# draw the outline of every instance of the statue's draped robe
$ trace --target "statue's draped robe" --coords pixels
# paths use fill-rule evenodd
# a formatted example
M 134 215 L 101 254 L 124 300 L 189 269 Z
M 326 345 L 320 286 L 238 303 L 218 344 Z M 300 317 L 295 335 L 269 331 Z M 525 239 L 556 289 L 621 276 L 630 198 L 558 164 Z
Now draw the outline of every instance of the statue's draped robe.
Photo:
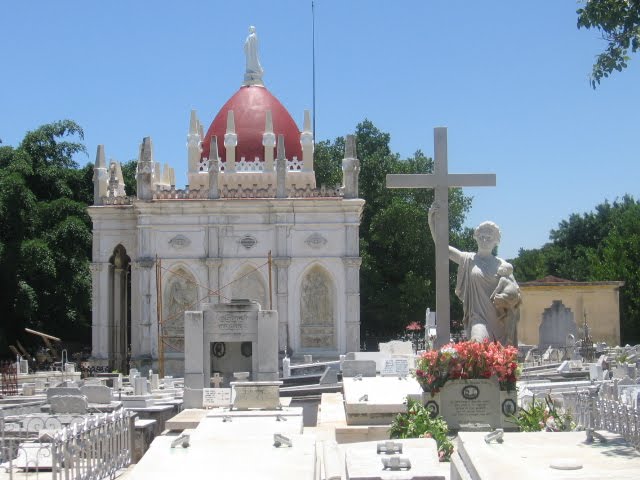
M 498 283 L 497 269 L 502 260 L 494 256 L 489 263 L 481 265 L 475 261 L 476 254 L 471 252 L 461 252 L 461 261 L 458 267 L 457 281 L 455 292 L 462 302 L 464 312 L 463 323 L 469 340 L 481 341 L 486 337 L 491 341 L 497 340 L 504 344 L 506 340 L 505 325 L 498 320 L 496 309 L 490 298 Z

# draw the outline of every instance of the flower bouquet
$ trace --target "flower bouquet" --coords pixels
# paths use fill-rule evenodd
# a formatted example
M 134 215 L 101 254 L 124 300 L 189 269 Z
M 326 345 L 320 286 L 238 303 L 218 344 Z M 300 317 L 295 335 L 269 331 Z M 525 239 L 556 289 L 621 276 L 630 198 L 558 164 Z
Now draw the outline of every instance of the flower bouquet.
M 467 379 L 488 379 L 495 376 L 500 384 L 500 390 L 513 391 L 520 372 L 517 360 L 518 348 L 511 346 L 504 346 L 497 342 L 486 341 L 482 342 L 467 341 L 456 344 L 450 343 L 437 350 L 426 351 L 417 359 L 416 368 L 413 374 L 424 390 L 436 394 L 448 380 Z

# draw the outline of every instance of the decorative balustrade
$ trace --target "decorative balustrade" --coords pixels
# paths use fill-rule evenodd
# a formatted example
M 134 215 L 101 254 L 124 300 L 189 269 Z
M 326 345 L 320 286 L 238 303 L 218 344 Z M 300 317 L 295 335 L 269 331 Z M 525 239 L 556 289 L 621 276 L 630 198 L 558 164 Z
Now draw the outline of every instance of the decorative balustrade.
M 586 390 L 578 393 L 576 419 L 576 423 L 579 429 L 587 430 L 587 439 L 592 440 L 595 430 L 604 430 L 621 435 L 633 447 L 640 450 L 640 410 L 624 403 L 600 396 L 598 387 L 593 386 Z

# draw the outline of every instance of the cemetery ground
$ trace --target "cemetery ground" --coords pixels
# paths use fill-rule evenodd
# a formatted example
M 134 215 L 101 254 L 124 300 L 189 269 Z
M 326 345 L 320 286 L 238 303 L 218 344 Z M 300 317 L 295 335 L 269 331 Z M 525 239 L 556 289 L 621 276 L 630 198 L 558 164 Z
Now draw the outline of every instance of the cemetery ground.
M 505 390 L 507 378 L 494 373 L 488 378 L 431 378 L 432 367 L 448 360 L 451 373 L 471 350 L 465 341 L 437 351 L 416 353 L 412 342 L 394 341 L 380 344 L 378 352 L 353 352 L 337 360 L 299 359 L 282 361 L 277 381 L 255 381 L 241 371 L 226 383 L 217 373 L 199 395 L 200 408 L 184 408 L 192 400 L 184 378 L 160 377 L 157 373 L 132 370 L 128 375 L 103 373 L 84 378 L 71 364 L 59 372 L 28 372 L 25 362 L 3 370 L 3 396 L 0 407 L 2 454 L 0 469 L 1 478 L 173 478 L 187 474 L 191 478 L 312 478 L 316 479 L 377 478 L 489 479 L 511 477 L 516 470 L 521 478 L 636 478 L 640 469 L 639 386 L 637 370 L 640 348 L 595 346 L 592 360 L 583 359 L 575 347 L 548 348 L 540 355 L 536 349 L 521 348 L 516 389 Z M 516 350 L 485 345 L 495 355 L 517 356 Z M 498 360 L 481 368 L 500 370 Z M 489 375 L 478 366 L 478 376 Z

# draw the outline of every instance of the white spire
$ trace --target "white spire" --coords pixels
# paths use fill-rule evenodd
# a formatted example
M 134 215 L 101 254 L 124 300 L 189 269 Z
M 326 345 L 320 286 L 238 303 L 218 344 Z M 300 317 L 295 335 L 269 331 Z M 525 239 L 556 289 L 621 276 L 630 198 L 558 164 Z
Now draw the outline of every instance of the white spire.
M 313 172 L 314 168 L 313 162 L 314 160 L 313 156 L 314 152 L 314 142 L 313 133 L 311 125 L 311 118 L 309 110 L 304 110 L 304 125 L 300 137 L 300 141 L 302 149 L 303 164 L 302 171 L 307 172 Z
M 235 160 L 235 152 L 238 141 L 235 131 L 235 123 L 233 110 L 229 110 L 227 117 L 227 127 L 224 139 L 224 143 L 226 151 L 225 158 L 226 156 L 226 162 L 225 173 L 235 173 L 236 169 Z
M 273 127 L 272 114 L 271 110 L 266 110 L 265 126 L 265 130 L 263 134 L 263 138 L 262 143 L 264 147 L 264 157 L 265 159 L 264 172 L 274 172 L 274 148 L 276 145 L 276 138 L 273 132 Z

